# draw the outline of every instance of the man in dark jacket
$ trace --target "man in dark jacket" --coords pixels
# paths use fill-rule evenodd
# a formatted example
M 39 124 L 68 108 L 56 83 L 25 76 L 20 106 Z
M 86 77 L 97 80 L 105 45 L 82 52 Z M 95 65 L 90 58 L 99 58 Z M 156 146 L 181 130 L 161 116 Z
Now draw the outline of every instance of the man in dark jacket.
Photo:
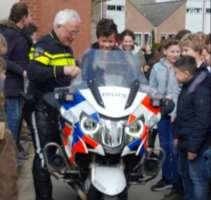
M 22 28 L 28 25 L 30 21 L 30 17 L 29 15 L 27 6 L 23 3 L 17 3 L 12 6 L 10 13 L 9 19 L 0 23 L 0 33 L 2 33 L 6 39 L 8 46 L 8 51 L 4 57 L 7 65 L 6 68 L 6 77 L 4 86 L 5 104 L 5 109 L 7 125 L 11 132 L 16 143 L 18 144 L 20 128 L 21 124 L 22 112 L 22 102 L 21 93 L 24 89 L 24 78 L 27 77 L 28 55 L 30 44 L 27 38 L 22 32 Z
M 209 82 L 209 73 L 205 70 L 198 72 L 195 59 L 189 56 L 184 56 L 177 61 L 175 65 L 176 69 L 176 76 L 178 81 L 183 84 L 182 90 L 179 96 L 177 108 L 177 117 L 175 123 L 175 144 L 177 145 L 179 154 L 179 172 L 182 178 L 184 190 L 185 200 L 192 200 L 190 199 L 199 200 L 208 200 L 208 179 L 205 175 L 205 171 L 204 167 L 205 163 L 203 156 L 203 152 L 209 147 L 211 140 L 210 128 L 211 122 L 211 92 Z
M 46 163 L 44 159 L 43 149 L 48 142 L 59 142 L 58 114 L 54 110 L 47 107 L 42 98 L 46 93 L 53 92 L 55 88 L 68 86 L 71 84 L 71 80 L 79 74 L 80 70 L 76 65 L 71 45 L 79 32 L 81 21 L 77 11 L 66 9 L 57 13 L 54 19 L 54 24 L 53 31 L 48 34 L 39 40 L 30 51 L 30 60 L 31 60 L 28 71 L 29 83 L 29 94 L 33 95 L 36 100 L 35 109 L 32 115 L 32 129 L 34 145 L 36 151 L 33 164 L 33 176 L 36 196 L 36 200 L 52 200 L 52 186 L 49 173 L 46 169 Z

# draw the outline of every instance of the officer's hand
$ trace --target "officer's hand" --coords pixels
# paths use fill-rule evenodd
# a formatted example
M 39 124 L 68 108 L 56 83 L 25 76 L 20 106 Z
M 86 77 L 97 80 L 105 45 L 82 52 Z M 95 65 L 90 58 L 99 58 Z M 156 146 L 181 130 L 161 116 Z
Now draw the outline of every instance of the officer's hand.
M 64 68 L 64 73 L 65 75 L 73 77 L 73 78 L 80 74 L 80 70 L 81 71 L 79 67 L 75 66 L 67 66 L 65 67 Z

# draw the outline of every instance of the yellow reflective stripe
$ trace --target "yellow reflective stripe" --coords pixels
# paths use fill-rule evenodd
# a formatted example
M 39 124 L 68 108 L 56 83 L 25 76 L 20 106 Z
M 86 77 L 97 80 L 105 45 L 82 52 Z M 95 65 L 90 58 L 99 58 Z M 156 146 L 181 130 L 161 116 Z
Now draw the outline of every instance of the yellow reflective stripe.
M 29 53 L 29 60 L 32 61 L 36 61 L 41 63 L 45 65 L 48 65 L 50 61 L 50 59 L 49 58 L 45 56 L 41 56 L 35 57 L 33 53 Z
M 61 58 L 71 57 L 71 54 L 70 53 L 66 53 L 54 54 L 50 54 L 50 53 L 45 51 L 45 52 L 42 53 L 52 59 L 56 59 Z
M 69 58 L 60 58 L 62 59 L 58 59 L 50 60 L 49 65 L 52 66 L 67 66 L 71 65 L 75 66 L 75 59 Z
M 30 50 L 31 51 L 35 51 L 35 48 L 31 47 Z
M 29 59 L 32 60 L 34 56 L 33 57 L 33 53 L 29 53 Z
M 39 62 L 45 65 L 54 66 L 62 66 L 60 67 L 64 66 L 73 65 L 75 66 L 76 65 L 75 60 L 76 59 L 69 58 L 55 59 L 53 60 L 45 56 L 42 56 L 34 57 L 33 54 L 29 54 L 29 59 L 35 61 Z
M 41 55 L 36 55 L 36 50 L 35 48 L 31 48 L 29 55 L 29 59 L 32 60 L 39 62 L 45 65 L 54 66 L 67 66 L 71 65 L 75 66 L 75 59 L 73 58 L 72 57 L 70 53 L 66 53 L 52 54 L 48 52 L 44 51 L 46 52 L 41 53 Z
M 44 50 L 43 55 L 45 55 L 50 58 L 53 59 L 63 58 L 67 58 L 68 57 L 73 58 L 71 54 L 69 53 L 60 53 L 52 54 L 46 51 L 45 52 Z M 36 52 L 36 48 L 31 47 L 33 48 L 30 49 L 30 53 L 32 53 Z
M 52 54 L 49 53 L 45 51 L 44 53 L 43 51 L 43 55 L 44 55 L 50 58 L 50 59 L 54 59 L 53 58 Z
M 43 52 L 42 55 L 44 55 L 51 59 L 53 59 L 53 56 L 47 52 Z M 31 50 L 29 54 L 30 55 L 31 53 L 32 57 L 35 53 L 36 55 L 36 53 L 35 49 L 30 48 L 32 49 Z
M 39 62 L 45 65 L 49 65 L 50 59 L 47 57 L 43 56 L 39 56 L 39 57 L 32 58 L 31 60 Z
M 71 57 L 71 54 L 69 53 L 64 53 L 60 54 L 52 54 L 52 59 L 56 59 L 61 58 Z

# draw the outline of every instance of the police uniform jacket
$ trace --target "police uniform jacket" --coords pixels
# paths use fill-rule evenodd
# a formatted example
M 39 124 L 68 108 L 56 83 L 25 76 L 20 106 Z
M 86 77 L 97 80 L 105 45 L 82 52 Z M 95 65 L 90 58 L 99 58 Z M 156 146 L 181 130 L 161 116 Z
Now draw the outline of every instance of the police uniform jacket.
M 51 92 L 55 89 L 53 88 L 69 86 L 71 82 L 71 77 L 65 76 L 64 71 L 64 66 L 75 66 L 75 60 L 73 57 L 73 52 L 71 48 L 66 46 L 61 43 L 53 30 L 52 32 L 42 38 L 32 47 L 29 55 L 30 61 L 28 72 L 28 77 L 30 81 L 29 86 L 28 93 L 40 98 L 44 93 Z

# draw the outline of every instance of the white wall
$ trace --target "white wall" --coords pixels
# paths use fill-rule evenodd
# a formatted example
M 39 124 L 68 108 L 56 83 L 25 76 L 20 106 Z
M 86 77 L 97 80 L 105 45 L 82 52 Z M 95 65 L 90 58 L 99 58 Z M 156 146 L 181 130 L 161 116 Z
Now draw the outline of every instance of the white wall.
M 15 3 L 19 1 L 20 0 L 0 0 L 0 20 L 7 18 L 8 18 L 11 6 Z
M 188 9 L 192 9 L 193 12 L 187 12 L 186 15 L 186 28 L 194 32 L 202 31 L 206 33 L 209 33 L 211 28 L 210 23 L 211 14 L 206 12 L 205 17 L 205 24 L 203 28 L 203 2 L 204 0 L 188 0 L 186 8 Z M 210 1 L 211 0 L 205 0 L 206 10 L 207 8 L 211 8 Z M 200 10 L 200 12 L 198 13 L 193 10 L 195 8 L 199 8 Z
M 107 8 L 106 17 L 108 18 L 112 18 L 117 25 L 118 29 L 118 32 L 122 32 L 125 28 L 125 0 L 110 0 L 108 1 L 107 2 L 107 6 L 122 6 L 123 10 L 120 11 L 116 9 L 118 7 L 115 7 L 115 10 L 108 10 Z

